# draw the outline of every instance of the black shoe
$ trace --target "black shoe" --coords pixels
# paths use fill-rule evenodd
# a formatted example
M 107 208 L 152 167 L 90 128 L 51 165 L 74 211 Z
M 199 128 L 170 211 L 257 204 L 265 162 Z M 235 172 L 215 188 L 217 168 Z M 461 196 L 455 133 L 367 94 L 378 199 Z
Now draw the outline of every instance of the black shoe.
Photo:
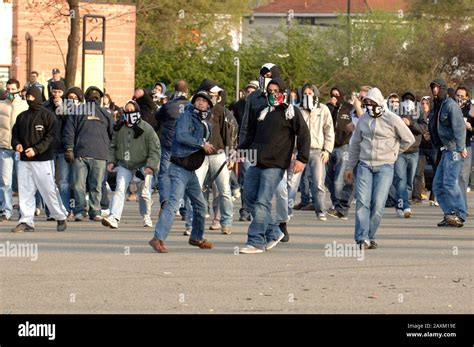
M 295 205 L 294 204 L 293 210 L 302 210 L 300 209 L 304 206 L 306 205 L 304 205 L 300 202 L 299 204 Z
M 370 244 L 369 249 L 376 249 L 378 248 L 378 244 L 374 241 L 372 241 L 374 240 L 370 241 Z
M 250 215 L 246 214 L 242 214 L 239 218 L 239 221 L 250 221 Z
M 52 217 L 47 217 L 47 219 L 45 220 L 50 221 L 54 221 L 56 220 Z
M 287 224 L 286 222 L 284 223 L 280 223 L 279 226 L 284 235 L 280 242 L 288 242 L 289 240 L 289 234 L 287 230 Z
M 25 223 L 21 223 L 16 226 L 16 227 L 11 230 L 13 233 L 30 232 L 34 232 L 35 230 L 34 228 L 30 226 Z
M 446 219 L 444 219 L 436 225 L 439 227 L 447 227 L 451 226 L 446 222 Z
M 60 232 L 65 231 L 67 228 L 67 224 L 66 220 L 58 220 L 57 223 L 57 231 Z
M 337 210 L 333 208 L 332 208 L 327 211 L 327 215 L 344 220 L 347 220 L 348 218 L 347 216 Z
M 464 222 L 456 213 L 452 213 L 450 214 L 445 216 L 445 220 L 448 225 L 455 227 L 462 227 Z
M 8 216 L 2 215 L 0 218 L 0 222 L 6 222 L 11 220 L 11 218 L 6 217 Z
M 368 241 L 364 240 L 365 241 L 358 241 L 357 244 L 360 250 L 361 249 L 366 250 L 370 248 L 370 243 Z

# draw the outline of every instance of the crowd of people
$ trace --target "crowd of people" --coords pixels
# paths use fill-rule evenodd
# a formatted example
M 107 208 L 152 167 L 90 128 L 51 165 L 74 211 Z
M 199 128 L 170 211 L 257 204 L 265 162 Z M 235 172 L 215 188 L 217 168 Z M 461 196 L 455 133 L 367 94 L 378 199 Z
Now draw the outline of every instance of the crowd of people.
M 328 102 L 324 104 L 319 88 L 312 82 L 290 92 L 276 64 L 266 63 L 261 67 L 257 79 L 247 83 L 240 99 L 228 104 L 225 92 L 220 84 L 205 78 L 191 95 L 185 80 L 177 80 L 173 92 L 168 92 L 165 83 L 157 82 L 151 89 L 137 88 L 122 108 L 116 105 L 109 94 L 92 85 L 83 92 L 77 85 L 67 88 L 58 68 L 52 69 L 52 77 L 44 87 L 38 80 L 38 72 L 32 71 L 24 88 L 13 78 L 7 81 L 5 94 L 0 103 L 0 200 L 1 220 L 4 224 L 14 218 L 13 194 L 18 194 L 18 223 L 11 231 L 17 233 L 35 230 L 34 220 L 43 205 L 47 219 L 57 221 L 57 231 L 66 231 L 68 222 L 82 222 L 86 217 L 111 229 L 118 229 L 126 199 L 137 199 L 144 227 L 151 228 L 156 219 L 154 235 L 149 244 L 158 253 L 168 252 L 165 242 L 177 214 L 186 222 L 183 234 L 189 236 L 189 244 L 204 249 L 213 249 L 213 244 L 204 238 L 205 220 L 213 214 L 210 229 L 228 235 L 232 233 L 234 203 L 241 198 L 238 221 L 249 222 L 246 244 L 238 249 L 243 254 L 263 253 L 290 239 L 288 224 L 295 210 L 314 211 L 316 220 L 324 221 L 329 218 L 347 220 L 350 207 L 355 200 L 355 241 L 361 249 L 377 249 L 376 234 L 386 207 L 392 207 L 399 218 L 409 218 L 417 214 L 413 206 L 428 198 L 431 205 L 440 207 L 443 215 L 438 227 L 463 227 L 468 215 L 467 195 L 472 177 L 472 145 L 474 113 L 468 89 L 461 86 L 452 91 L 444 79 L 436 78 L 430 83 L 431 95 L 422 97 L 411 90 L 384 95 L 377 87 L 361 86 L 358 91 L 345 95 L 343 87 L 331 87 Z M 152 209 L 154 191 L 159 193 L 159 208 Z M 325 194 L 329 194 L 331 206 L 327 205 Z M 302 200 L 295 204 L 298 191 Z M 272 215 L 272 200 L 276 213 Z

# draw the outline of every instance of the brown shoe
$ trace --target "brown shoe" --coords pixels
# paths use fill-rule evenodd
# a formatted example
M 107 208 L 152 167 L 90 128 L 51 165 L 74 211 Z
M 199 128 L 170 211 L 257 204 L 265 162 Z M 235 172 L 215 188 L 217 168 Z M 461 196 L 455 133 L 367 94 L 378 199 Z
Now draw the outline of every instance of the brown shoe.
M 196 246 L 202 249 L 212 249 L 214 245 L 210 242 L 205 239 L 201 240 L 195 240 L 189 239 L 189 244 L 195 246 Z
M 311 203 L 307 205 L 302 207 L 301 210 L 304 211 L 314 211 L 315 209 L 315 208 L 314 204 Z
M 161 253 L 168 253 L 168 251 L 165 246 L 164 241 L 153 238 L 153 239 L 149 241 L 149 244 L 156 252 Z

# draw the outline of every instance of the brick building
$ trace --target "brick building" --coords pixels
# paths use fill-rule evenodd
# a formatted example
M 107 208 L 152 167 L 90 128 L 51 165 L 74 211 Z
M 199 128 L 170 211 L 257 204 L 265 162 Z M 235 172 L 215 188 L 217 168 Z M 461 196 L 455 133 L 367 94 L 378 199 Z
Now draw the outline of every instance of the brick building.
M 4 64 L 8 57 L 4 57 L 0 63 L 0 73 L 6 73 L 9 69 L 9 75 L 18 79 L 22 85 L 27 81 L 29 72 L 34 70 L 40 73 L 40 81 L 44 84 L 50 78 L 52 68 L 59 68 L 63 77 L 65 73 L 65 63 L 67 51 L 67 40 L 70 26 L 68 5 L 65 0 L 14 0 L 11 5 L 12 17 L 11 58 L 10 66 Z M 134 4 L 104 4 L 85 1 L 79 3 L 81 23 L 80 33 L 82 41 L 82 18 L 84 14 L 91 14 L 102 15 L 106 17 L 106 25 L 104 83 L 105 91 L 109 93 L 117 104 L 121 105 L 132 96 L 134 87 L 135 59 L 135 44 L 136 8 Z M 82 52 L 82 43 L 81 43 L 77 65 L 77 71 L 75 85 L 81 86 Z M 96 33 L 93 29 L 87 36 L 93 39 L 97 37 Z

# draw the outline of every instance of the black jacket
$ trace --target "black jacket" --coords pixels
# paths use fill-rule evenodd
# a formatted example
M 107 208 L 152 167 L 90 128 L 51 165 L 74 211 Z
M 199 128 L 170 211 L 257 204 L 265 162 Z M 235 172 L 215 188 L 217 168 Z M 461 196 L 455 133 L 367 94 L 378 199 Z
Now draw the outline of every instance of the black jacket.
M 151 96 L 148 92 L 145 91 L 143 96 L 135 100 L 139 106 L 142 119 L 149 123 L 155 130 L 156 132 L 157 127 L 157 123 L 154 115 L 155 115 L 156 106 Z
M 176 121 L 184 111 L 185 107 L 189 102 L 187 98 L 183 96 L 172 100 L 163 105 L 156 113 L 155 116 L 157 126 L 155 129 L 158 133 L 160 139 L 161 147 L 170 150 L 172 145 L 173 139 L 175 133 Z
M 211 136 L 209 142 L 214 146 L 215 150 L 212 154 L 215 154 L 219 152 L 219 150 L 224 150 L 225 144 L 223 139 L 224 137 L 225 115 L 225 108 L 222 104 L 217 103 L 212 109 L 211 115 L 208 120 L 212 125 L 212 129 Z
M 341 105 L 337 107 L 330 103 L 327 104 L 332 116 L 335 135 L 335 140 L 334 147 L 336 148 L 348 144 L 352 135 L 351 131 L 347 130 L 347 125 L 352 122 L 351 114 L 353 107 L 350 103 L 344 101 Z
M 68 117 L 66 123 L 63 134 L 64 149 L 74 149 L 75 157 L 80 157 L 91 158 L 99 160 L 107 160 L 108 149 L 113 133 L 113 129 L 114 121 L 108 111 L 96 105 L 94 113 L 84 112 L 83 113 Z
M 467 120 L 466 121 L 470 123 L 473 129 L 474 129 L 474 118 L 469 115 L 470 109 L 474 107 L 469 100 L 468 100 L 464 106 L 461 109 L 463 113 L 463 117 Z M 466 129 L 466 147 L 470 147 L 471 145 L 472 139 L 471 141 L 473 134 L 474 136 L 474 131 L 470 131 Z
M 15 149 L 18 144 L 22 144 L 23 150 L 20 156 L 22 161 L 46 161 L 54 159 L 54 142 L 56 122 L 55 115 L 43 107 L 36 109 L 29 109 L 19 114 L 13 127 L 12 132 L 12 147 Z M 33 158 L 27 158 L 25 154 L 25 150 L 32 147 L 36 154 Z
M 296 138 L 297 155 L 296 159 L 306 164 L 309 158 L 310 144 L 310 134 L 306 123 L 299 109 L 294 106 L 294 117 L 291 119 L 286 119 L 285 113 L 287 105 L 277 107 L 274 111 L 268 113 L 262 122 L 258 120 L 260 113 L 255 113 L 250 110 L 248 127 L 246 137 L 238 148 L 256 150 L 257 154 L 257 166 L 261 168 L 275 168 L 288 169 L 290 165 Z
M 64 147 L 63 140 L 62 136 L 64 129 L 66 123 L 67 115 L 58 114 L 56 111 L 57 108 L 52 99 L 50 99 L 43 104 L 43 106 L 54 114 L 56 119 L 55 139 L 55 143 L 54 145 L 56 154 L 57 153 L 64 153 Z
M 415 138 L 415 143 L 408 148 L 405 152 L 406 153 L 414 153 L 419 152 L 419 150 L 421 143 L 423 135 L 424 134 L 428 131 L 428 125 L 427 121 L 423 115 L 419 115 L 421 116 L 419 118 L 414 120 L 412 116 L 406 115 L 408 116 L 404 116 L 401 118 L 408 118 L 410 121 L 410 125 L 408 126 Z

